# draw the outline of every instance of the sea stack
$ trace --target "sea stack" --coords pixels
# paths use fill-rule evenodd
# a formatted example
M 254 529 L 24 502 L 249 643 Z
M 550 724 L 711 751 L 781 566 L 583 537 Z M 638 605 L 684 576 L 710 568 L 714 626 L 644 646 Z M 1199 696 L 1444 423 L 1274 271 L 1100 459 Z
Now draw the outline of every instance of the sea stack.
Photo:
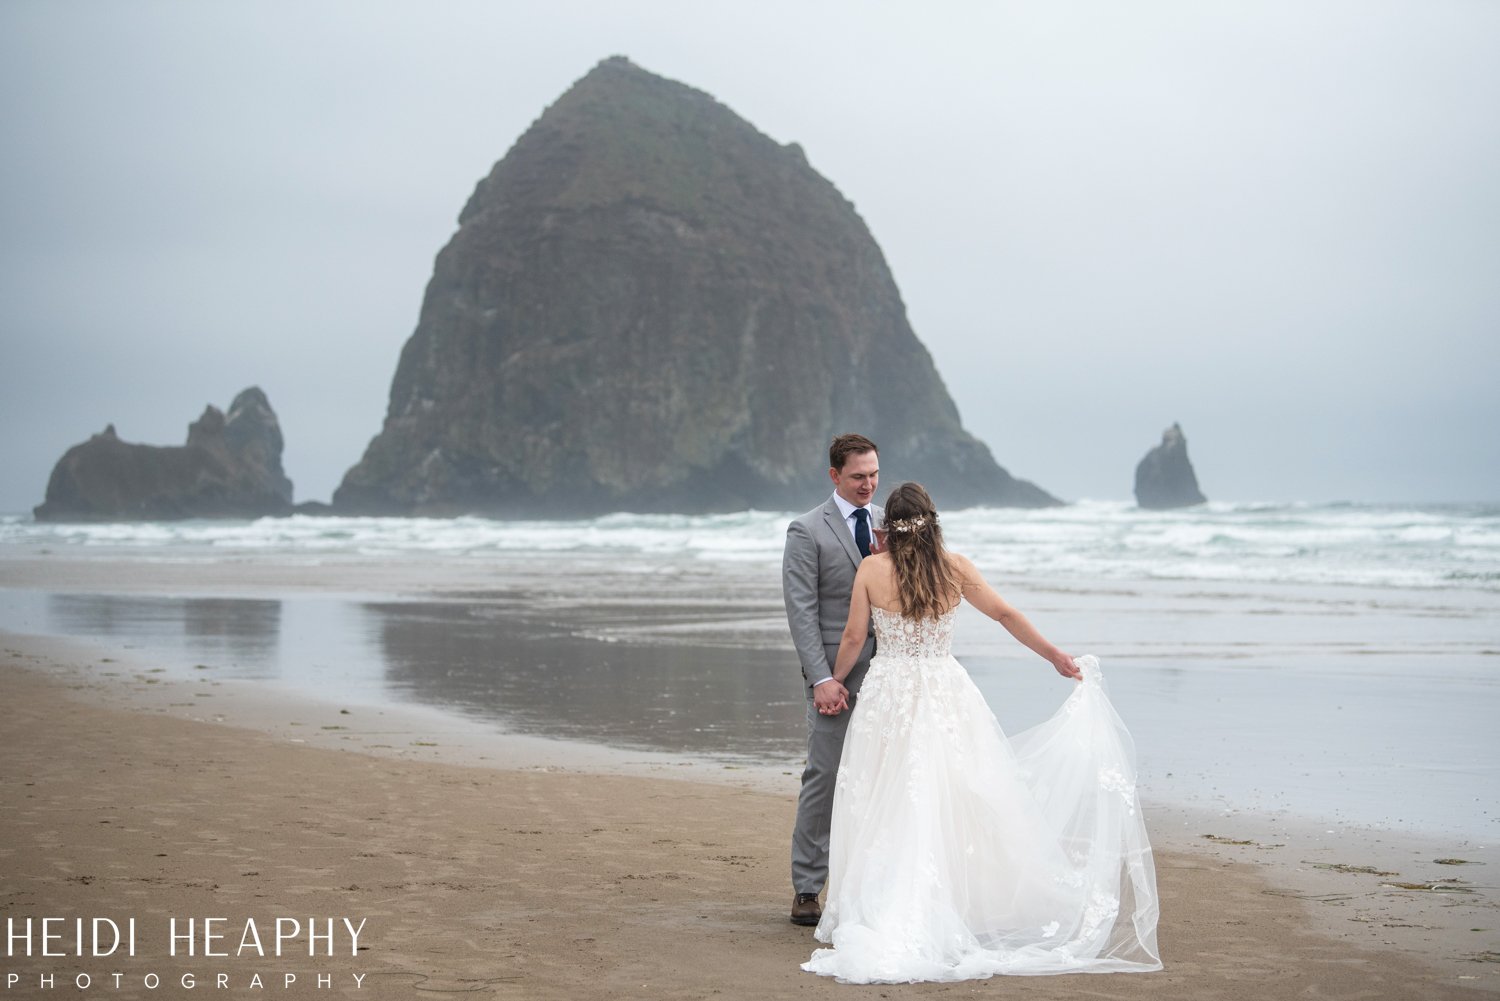
M 189 518 L 240 518 L 287 514 L 291 511 L 292 485 L 281 467 L 283 440 L 278 421 L 263 391 L 253 386 L 236 395 L 227 414 L 211 405 L 190 425 L 185 446 L 154 446 L 121 441 L 113 424 L 83 443 L 69 449 L 55 466 L 48 483 L 45 502 L 34 509 L 35 518 L 44 521 L 165 520 Z
M 1164 431 L 1160 444 L 1149 451 L 1136 467 L 1134 492 L 1139 507 L 1146 509 L 1173 509 L 1205 503 L 1207 499 L 1200 491 L 1196 476 L 1188 457 L 1186 439 L 1179 424 L 1175 423 Z
M 334 494 L 334 509 L 347 513 L 584 516 L 614 511 L 700 512 L 745 509 L 801 509 L 827 493 L 826 450 L 832 435 L 855 430 L 878 441 L 886 480 L 921 480 L 943 506 L 1057 504 L 1055 497 L 1001 469 L 984 443 L 967 433 L 928 352 L 915 337 L 882 252 L 851 204 L 809 164 L 800 147 L 776 143 L 708 95 L 614 57 L 599 64 L 549 107 L 481 181 L 459 217 L 459 228 L 436 261 L 415 331 L 400 354 L 384 426 Z

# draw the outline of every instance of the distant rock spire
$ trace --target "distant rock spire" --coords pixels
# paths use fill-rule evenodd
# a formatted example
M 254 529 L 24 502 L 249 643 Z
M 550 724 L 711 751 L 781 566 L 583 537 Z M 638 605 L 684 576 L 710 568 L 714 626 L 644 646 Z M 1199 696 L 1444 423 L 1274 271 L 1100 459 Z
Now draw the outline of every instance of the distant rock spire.
M 382 429 L 333 495 L 336 510 L 353 513 L 588 515 L 617 510 L 678 511 L 803 508 L 825 493 L 827 443 L 837 433 L 862 432 L 878 442 L 887 480 L 920 479 L 943 505 L 1055 505 L 1057 499 L 997 466 L 987 446 L 967 433 L 926 348 L 915 337 L 883 254 L 851 204 L 810 166 L 800 146 L 775 143 L 709 95 L 614 57 L 604 60 L 550 106 L 477 186 L 448 245 L 439 253 L 415 331 L 401 352 Z
M 1160 444 L 1149 451 L 1136 467 L 1134 492 L 1139 507 L 1147 509 L 1172 509 L 1205 503 L 1207 499 L 1201 492 L 1187 453 L 1187 442 L 1179 424 L 1175 423 L 1165 430 Z

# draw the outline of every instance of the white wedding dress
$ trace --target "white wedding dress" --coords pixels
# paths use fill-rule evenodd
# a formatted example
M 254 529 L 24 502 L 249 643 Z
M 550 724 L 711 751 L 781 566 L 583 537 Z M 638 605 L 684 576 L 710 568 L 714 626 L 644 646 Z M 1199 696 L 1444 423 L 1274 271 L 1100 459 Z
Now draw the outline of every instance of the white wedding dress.
M 1079 657 L 1083 677 L 1053 718 L 1008 740 L 969 675 L 949 653 L 955 613 L 919 622 L 876 607 L 872 612 L 878 645 L 849 723 L 833 804 L 828 898 L 814 937 L 834 947 L 817 949 L 802 969 L 856 983 L 965 980 L 1000 975 L 1160 970 L 1156 941 L 1158 906 L 1153 859 L 1136 794 L 1133 743 L 1105 692 L 1096 658 Z

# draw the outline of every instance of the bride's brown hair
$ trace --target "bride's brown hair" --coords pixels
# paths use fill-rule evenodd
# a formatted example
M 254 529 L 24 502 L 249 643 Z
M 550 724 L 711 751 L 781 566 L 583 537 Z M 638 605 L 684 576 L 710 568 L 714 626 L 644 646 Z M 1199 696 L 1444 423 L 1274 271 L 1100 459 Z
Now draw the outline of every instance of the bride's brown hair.
M 914 619 L 935 619 L 949 611 L 962 595 L 962 581 L 946 552 L 936 511 L 930 496 L 919 483 L 907 482 L 896 487 L 886 500 L 883 527 L 885 531 L 885 551 L 889 553 L 895 573 L 902 616 Z

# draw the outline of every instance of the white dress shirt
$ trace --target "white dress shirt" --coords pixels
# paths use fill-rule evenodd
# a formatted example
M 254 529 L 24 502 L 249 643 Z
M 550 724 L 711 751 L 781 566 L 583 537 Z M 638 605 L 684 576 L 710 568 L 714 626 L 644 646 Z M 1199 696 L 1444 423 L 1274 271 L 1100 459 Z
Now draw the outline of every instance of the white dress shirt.
M 834 493 L 834 500 L 843 515 L 852 537 L 856 537 L 856 519 L 853 513 L 857 510 L 864 510 L 869 520 L 872 543 L 874 538 L 873 531 L 874 527 L 873 514 L 867 505 L 861 509 L 838 494 Z

